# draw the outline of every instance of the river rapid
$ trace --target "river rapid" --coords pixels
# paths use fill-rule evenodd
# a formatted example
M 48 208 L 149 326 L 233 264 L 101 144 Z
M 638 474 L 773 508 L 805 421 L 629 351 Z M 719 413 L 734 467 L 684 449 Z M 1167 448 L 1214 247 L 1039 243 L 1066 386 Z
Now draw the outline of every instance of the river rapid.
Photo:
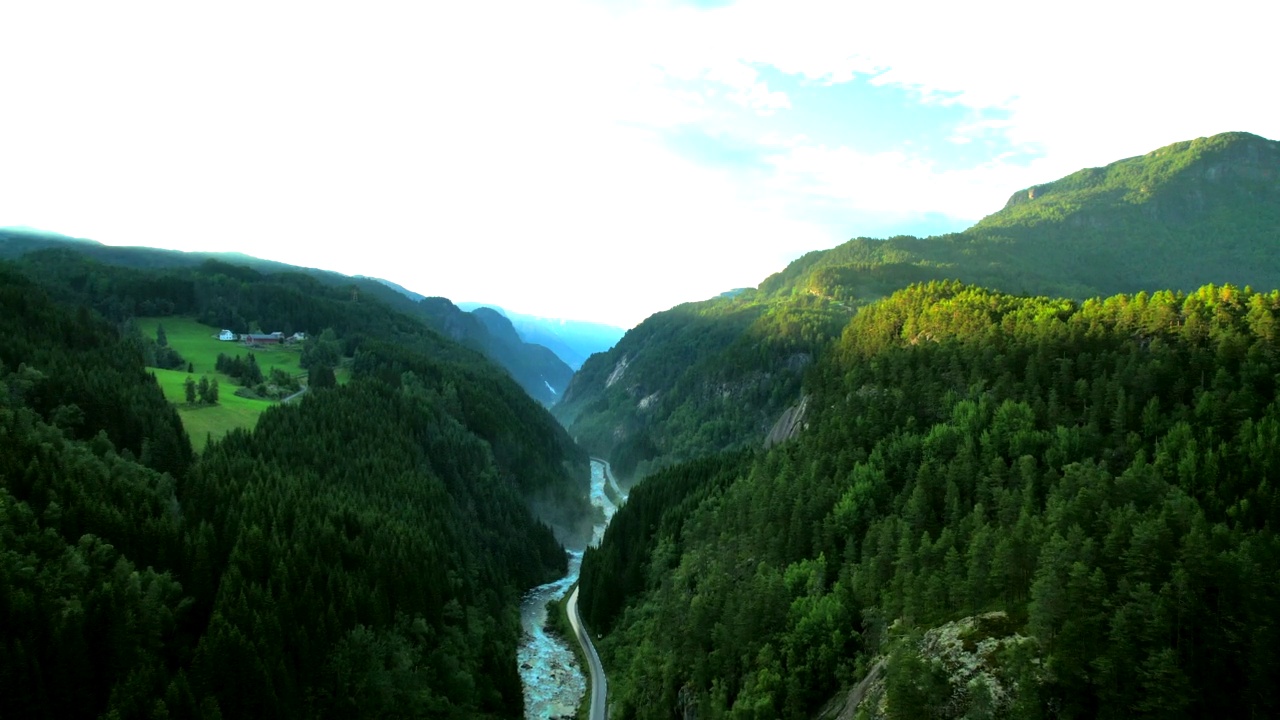
M 528 720 L 549 720 L 553 718 L 573 718 L 587 688 L 584 673 L 568 643 L 573 638 L 563 639 L 548 635 L 545 630 L 548 602 L 561 599 L 578 579 L 582 558 L 582 551 L 570 551 L 568 574 L 559 580 L 534 588 L 526 593 L 521 602 L 522 639 L 518 648 L 517 659 L 524 689 L 525 715 Z M 598 545 L 617 508 L 605 492 L 606 468 L 604 463 L 592 459 L 590 501 L 603 511 L 604 521 L 594 527 L 592 546 Z

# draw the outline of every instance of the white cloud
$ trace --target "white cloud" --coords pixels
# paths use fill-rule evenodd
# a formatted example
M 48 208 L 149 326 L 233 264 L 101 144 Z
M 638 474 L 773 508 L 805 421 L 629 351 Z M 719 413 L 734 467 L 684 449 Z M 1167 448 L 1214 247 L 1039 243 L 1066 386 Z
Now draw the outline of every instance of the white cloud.
M 862 230 L 808 216 L 817 206 L 903 218 L 930 212 L 973 219 L 992 211 L 1015 189 L 1177 140 L 1238 128 L 1280 138 L 1272 93 L 1274 7 L 1230 0 L 1193 14 L 1121 3 L 1033 4 L 746 2 L 705 12 L 657 2 L 632 8 L 552 0 L 540 3 L 219 4 L 201 7 L 172 3 L 9 4 L 0 9 L 0 169 L 0 224 L 35 225 L 112 242 L 242 251 L 356 273 L 379 274 L 423 292 L 495 302 L 526 312 L 628 322 L 675 303 L 758 281 L 802 250 L 829 246 Z M 993 158 L 969 169 L 947 171 L 909 149 L 823 145 L 798 133 L 759 132 L 773 172 L 736 175 L 695 165 L 654 138 L 664 128 L 718 129 L 735 102 L 754 116 L 786 112 L 792 99 L 761 78 L 765 66 L 825 84 L 865 77 L 914 90 L 922 102 L 972 108 L 967 124 L 948 130 L 957 143 L 997 135 L 1044 152 L 1030 167 Z
M 738 60 L 833 83 L 867 75 L 874 84 L 899 86 L 917 92 L 922 103 L 968 106 L 983 118 L 952 129 L 955 143 L 999 133 L 1015 146 L 1033 147 L 1043 156 L 1028 165 L 997 157 L 966 170 L 943 172 L 927 158 L 911 156 L 904 148 L 867 155 L 845 147 L 800 146 L 774 160 L 780 174 L 772 179 L 775 188 L 847 200 L 848 207 L 898 213 L 938 212 L 972 220 L 993 211 L 1015 189 L 1056 178 L 1084 166 L 1103 164 L 1179 140 L 1240 128 L 1280 138 L 1280 120 L 1268 91 L 1273 71 L 1271 29 L 1280 16 L 1277 6 L 1235 0 L 1192 12 L 1141 3 L 1087 2 L 1065 7 L 1021 2 L 852 4 L 840 0 L 784 3 L 749 1 L 702 14 L 683 33 L 691 47 L 666 48 L 686 76 L 697 66 Z M 1000 117 L 981 116 L 998 110 Z

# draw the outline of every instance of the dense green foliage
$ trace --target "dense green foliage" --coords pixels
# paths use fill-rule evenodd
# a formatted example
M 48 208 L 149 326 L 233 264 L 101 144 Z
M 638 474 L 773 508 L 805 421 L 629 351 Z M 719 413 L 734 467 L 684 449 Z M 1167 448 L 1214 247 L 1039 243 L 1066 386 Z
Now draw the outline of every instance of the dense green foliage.
M 513 660 L 519 629 L 515 610 L 519 590 L 546 581 L 565 568 L 565 556 L 549 531 L 525 510 L 517 487 L 505 482 L 489 447 L 458 419 L 438 385 L 407 373 L 398 387 L 370 378 L 307 396 L 299 407 L 285 406 L 267 412 L 252 435 L 236 431 L 205 453 L 184 494 L 184 511 L 200 521 L 191 553 L 225 569 L 218 575 L 194 566 L 189 575 L 194 591 L 214 589 L 208 625 L 196 648 L 192 669 L 202 688 L 217 696 L 225 716 L 380 717 L 389 714 L 518 715 L 522 706 L 520 683 Z
M 118 451 L 102 430 L 88 441 L 78 441 L 18 401 L 26 373 L 0 370 L 7 391 L 0 391 L 0 637 L 0 716 L 19 718 L 96 717 L 108 709 L 122 709 L 122 716 L 144 717 L 170 697 L 191 696 L 184 674 L 173 672 L 185 647 L 180 626 L 192 606 L 178 581 L 166 570 L 182 560 L 182 532 L 174 479 L 140 464 L 128 449 Z
M 813 415 L 800 439 L 755 457 L 687 465 L 646 479 L 618 513 L 601 547 L 583 558 L 582 597 L 587 624 L 610 631 L 602 645 L 619 717 L 669 717 L 680 708 L 696 708 L 700 717 L 808 717 L 838 690 L 853 684 L 873 659 L 889 651 L 890 716 L 911 717 L 911 707 L 938 708 L 955 689 L 940 677 L 903 686 L 904 667 L 920 661 L 897 640 L 919 629 L 987 610 L 1004 610 L 1034 643 L 1043 665 L 1008 660 L 1020 693 L 1017 717 L 1272 717 L 1278 710 L 1273 688 L 1280 679 L 1280 499 L 1275 486 L 1280 444 L 1280 296 L 1211 286 L 1188 295 L 1163 292 L 1084 302 L 1015 297 L 947 282 L 912 287 L 861 311 L 807 380 Z
M 564 430 L 507 378 L 483 366 L 437 363 L 398 344 L 373 343 L 357 354 L 352 366 L 358 376 L 371 376 L 393 385 L 408 372 L 425 379 L 437 388 L 442 400 L 462 421 L 466 427 L 489 445 L 505 481 L 519 488 L 543 518 L 562 532 L 567 542 L 583 545 L 591 534 L 591 515 L 586 497 L 589 480 L 589 461 Z M 582 482 L 566 482 L 568 477 L 579 478 Z
M 137 344 L 127 348 L 119 343 L 115 331 L 85 309 L 70 313 L 58 307 L 40 290 L 14 268 L 0 264 L 0 338 L 0 363 L 14 371 L 24 364 L 31 369 L 18 400 L 63 428 L 71 438 L 87 439 L 104 430 L 115 447 L 128 451 L 147 465 L 180 477 L 192 461 L 191 447 L 176 413 L 143 367 L 143 354 Z
M 554 504 L 567 516 L 584 504 L 587 460 L 555 422 L 499 369 L 381 304 L 317 292 L 313 304 L 297 299 L 301 314 L 327 328 L 364 320 L 359 337 L 342 339 L 357 350 L 350 384 L 313 390 L 299 402 L 270 409 L 252 432 L 234 431 L 195 460 L 176 413 L 144 366 L 137 333 L 120 331 L 85 307 L 59 306 L 12 267 L 0 267 L 0 326 L 7 341 L 0 351 L 0 687 L 0 717 L 512 717 L 521 715 L 522 697 L 515 661 L 520 591 L 564 573 L 566 557 L 549 528 L 529 512 L 530 501 Z M 144 272 L 45 258 L 39 270 L 57 295 L 87 300 L 110 312 L 160 306 L 216 312 L 247 308 L 270 313 L 270 299 L 293 298 L 291 287 L 237 270 Z
M 820 348 L 837 335 L 851 314 L 848 309 L 827 299 L 805 296 L 768 301 L 751 292 L 698 303 L 690 303 L 656 314 L 626 334 L 610 352 L 592 356 L 575 377 L 563 401 L 554 411 L 588 450 L 609 459 L 619 477 L 639 476 L 668 464 L 758 442 L 782 410 L 799 399 L 802 373 Z
M 525 446 L 522 437 L 553 432 L 560 436 L 537 438 L 549 451 L 571 453 L 574 476 L 586 477 L 587 460 L 558 427 L 549 432 L 546 414 L 532 404 L 507 375 L 485 360 L 481 353 L 467 349 L 433 331 L 419 317 L 407 315 L 349 288 L 330 287 L 307 275 L 283 273 L 266 275 L 250 269 L 210 260 L 197 267 L 150 271 L 99 264 L 69 250 L 49 250 L 23 256 L 22 267 L 62 299 L 93 308 L 121 324 L 138 315 L 169 314 L 193 315 L 209 327 L 246 327 L 250 321 L 289 334 L 299 330 L 309 333 L 301 355 L 304 365 L 335 364 L 340 357 L 357 356 L 366 345 L 395 345 L 406 358 L 423 358 L 465 376 L 467 387 L 484 388 L 483 395 L 469 400 L 466 409 L 495 431 L 486 436 L 502 456 L 518 453 L 505 447 Z M 565 468 L 550 471 L 535 462 L 522 481 L 530 491 L 549 492 L 560 502 L 578 491 L 563 481 Z M 586 500 L 578 498 L 565 514 L 574 518 L 586 515 Z M 512 474 L 525 472 L 520 465 L 512 465 Z
M 243 385 L 255 385 L 262 383 L 265 379 L 252 352 L 248 352 L 244 358 L 239 355 L 231 356 L 222 353 L 218 355 L 215 366 L 216 370 L 229 376 Z M 329 365 L 332 369 L 336 362 Z
M 1270 140 L 1234 133 L 1178 145 L 1031 189 L 967 232 L 936 238 L 861 239 L 801 258 L 758 288 L 657 314 L 582 367 L 557 410 L 579 441 L 625 475 L 646 476 L 583 564 L 581 602 L 610 672 L 610 700 L 619 717 L 809 717 L 836 693 L 880 666 L 890 717 L 1108 717 L 1276 716 L 1280 663 L 1280 503 L 1273 474 L 1280 451 L 1280 296 L 1224 286 L 1081 301 L 1011 296 L 950 281 L 1071 297 L 1226 280 L 1280 286 L 1280 150 Z M 103 265 L 57 243 L 20 261 L 44 291 L 6 265 L 0 274 L 0 594 L 0 717 L 515 716 L 522 707 L 514 659 L 519 591 L 564 570 L 564 557 L 545 521 L 585 522 L 586 457 L 510 377 L 543 392 L 544 373 L 501 372 L 482 359 L 510 326 L 436 298 L 409 298 L 372 281 L 250 269 L 215 258 L 143 269 Z M 142 363 L 180 365 L 162 332 L 143 336 L 133 318 L 184 315 L 214 327 L 302 330 L 313 389 L 300 403 L 267 411 L 254 431 L 234 431 L 195 459 L 179 419 Z M 1006 611 L 995 624 L 1027 636 L 992 660 L 1017 697 L 994 698 L 990 686 L 959 686 L 922 652 L 922 631 L 986 611 Z M 809 410 L 798 439 L 767 451 L 757 445 L 781 411 L 805 396 Z M 138 251 L 100 250 L 115 262 Z
M 608 530 L 609 542 L 588 551 L 584 560 L 592 582 L 581 587 L 579 601 L 580 612 L 596 631 L 607 631 L 612 628 L 626 601 L 641 593 L 652 583 L 660 582 L 659 574 L 669 569 L 660 558 L 669 556 L 679 542 L 681 531 L 690 513 L 713 494 L 722 490 L 750 460 L 747 450 L 734 454 L 714 456 L 676 465 L 653 474 L 632 490 L 627 499 L 627 511 L 616 514 Z
M 951 279 L 1016 293 L 1083 298 L 1167 287 L 1188 290 L 1210 283 L 1280 287 L 1280 144 L 1244 133 L 1229 133 L 1174 145 L 1014 194 L 1007 207 L 962 233 L 926 238 L 855 239 L 830 250 L 810 252 L 754 289 L 657 314 L 629 332 L 612 351 L 589 359 L 575 378 L 557 414 L 592 452 L 610 459 L 624 477 L 638 466 L 641 474 L 674 461 L 759 442 L 783 409 L 797 402 L 804 357 L 819 354 L 835 333 L 826 322 L 914 283 Z M 796 320 L 803 326 L 793 350 L 773 347 L 775 333 L 788 331 Z M 624 361 L 630 364 L 624 377 L 610 386 L 606 381 Z M 771 314 L 791 317 L 759 327 L 752 322 Z
M 425 298 L 386 281 L 288 265 L 235 253 L 192 253 L 148 248 L 104 246 L 94 242 L 26 231 L 0 229 L 0 258 L 28 258 L 29 264 L 43 264 L 38 258 L 65 253 L 100 264 L 146 271 L 141 276 L 149 282 L 166 282 L 164 276 L 188 277 L 191 270 L 202 268 L 209 274 L 220 272 L 244 280 L 268 278 L 307 291 L 325 287 L 327 295 L 372 300 L 419 320 L 460 344 L 481 353 L 506 370 L 533 397 L 548 407 L 558 400 L 572 374 L 572 369 L 543 346 L 522 341 L 508 322 L 500 316 L 497 321 L 462 311 L 445 298 Z M 258 315 L 258 303 L 235 302 L 230 312 L 200 313 L 199 320 L 206 324 L 244 333 L 254 321 L 269 331 L 298 328 L 315 332 L 319 329 L 297 314 L 298 303 L 282 307 L 283 314 Z M 171 300 L 148 303 L 143 299 L 119 313 L 128 316 L 166 315 L 185 310 L 175 310 Z M 194 291 L 208 301 L 218 297 L 218 288 L 199 288 Z M 110 294 L 119 294 L 120 287 L 114 287 Z M 162 363 L 158 367 L 178 367 Z M 77 281 L 83 286 L 87 277 Z
M 1166 287 L 1189 290 L 1214 281 L 1268 287 L 1280 285 L 1280 257 L 1275 252 L 1280 216 L 1280 143 L 1244 133 L 1229 133 L 1175 144 L 1100 168 L 1092 168 L 1014 194 L 1005 207 L 964 232 L 925 239 L 903 236 L 882 241 L 859 237 L 832 250 L 810 252 L 761 284 L 760 290 L 772 295 L 814 293 L 853 302 L 874 300 L 914 282 L 949 278 L 1014 292 L 1079 298 Z

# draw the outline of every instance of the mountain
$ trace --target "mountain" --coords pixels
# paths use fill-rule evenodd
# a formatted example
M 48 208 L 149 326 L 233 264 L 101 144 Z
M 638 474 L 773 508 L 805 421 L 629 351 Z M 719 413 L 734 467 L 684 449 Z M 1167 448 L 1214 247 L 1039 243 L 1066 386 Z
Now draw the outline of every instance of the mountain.
M 260 272 L 301 272 L 335 282 L 349 277 L 336 273 L 309 268 L 303 268 L 233 252 L 189 252 L 130 246 L 110 246 L 88 239 L 74 238 L 50 232 L 20 228 L 0 228 L 0 258 L 13 259 L 38 250 L 70 249 L 104 263 L 129 267 L 157 269 L 179 267 L 194 267 L 209 259 L 252 268 Z
M 798 436 L 767 451 L 756 447 L 659 469 L 632 490 L 597 548 L 588 548 L 582 563 L 579 606 L 608 672 L 610 714 L 619 717 L 916 718 L 1275 717 L 1280 707 L 1274 688 L 1280 677 L 1280 496 L 1275 482 L 1280 454 L 1280 290 L 1259 293 L 1227 285 L 1088 300 L 1016 296 L 951 282 L 918 284 L 864 307 L 805 375 L 808 417 Z
M 209 261 L 250 268 L 264 274 L 302 273 L 330 287 L 341 287 L 376 299 L 402 312 L 424 319 L 440 332 L 460 343 L 479 351 L 507 370 L 530 395 L 546 406 L 555 404 L 565 389 L 573 370 L 549 357 L 545 349 L 504 335 L 500 337 L 492 335 L 485 324 L 471 319 L 443 298 L 427 298 L 388 281 L 284 264 L 236 253 L 185 252 L 138 247 L 119 247 L 42 232 L 19 229 L 0 229 L 0 258 L 18 258 L 28 253 L 44 250 L 70 250 L 104 263 L 139 269 L 192 268 Z M 247 327 L 237 326 L 229 329 L 247 331 Z
M 576 372 L 591 354 L 606 351 L 615 345 L 625 332 L 622 328 L 598 323 L 552 318 L 545 318 L 513 312 L 497 306 L 480 303 L 464 302 L 458 306 L 472 312 L 480 308 L 489 308 L 508 318 L 518 334 L 526 342 L 541 345 L 550 349 Z
M 445 298 L 428 297 L 416 302 L 414 311 L 443 333 L 464 345 L 475 348 L 506 369 L 529 395 L 548 407 L 558 402 L 574 372 L 548 348 L 523 341 L 508 321 L 497 313 L 479 314 L 466 312 Z
M 499 367 L 430 328 L 423 318 L 398 311 L 375 298 L 298 273 L 267 273 L 210 259 L 194 267 L 142 269 L 105 264 L 66 249 L 43 249 L 0 267 L 0 577 L 0 717 L 282 717 L 522 717 L 522 689 L 515 661 L 522 592 L 565 572 L 567 555 L 546 522 L 586 520 L 587 459 L 558 424 Z M 313 388 L 297 401 L 268 408 L 252 430 L 234 430 L 195 455 L 180 418 L 145 361 L 136 319 L 143 314 L 194 319 L 216 327 L 242 322 L 312 333 L 300 352 L 306 361 L 341 365 L 349 381 Z
M 104 248 L 102 244 L 91 240 L 69 236 L 49 231 L 26 227 L 0 227 L 0 240 L 4 240 L 0 250 L 4 257 L 11 258 L 31 251 L 56 247 L 63 247 L 74 244 L 87 248 Z
M 837 335 L 850 316 L 850 310 L 826 298 L 805 296 L 774 301 L 753 292 L 682 305 L 656 314 L 628 332 L 611 351 L 592 356 L 575 375 L 561 403 L 552 410 L 580 444 L 610 460 L 618 477 L 642 476 L 654 468 L 726 449 L 759 442 L 784 408 L 799 400 L 803 372 L 826 342 Z
M 517 472 L 526 484 L 530 504 L 559 510 L 543 518 L 570 530 L 587 510 L 575 484 L 562 482 L 563 464 L 523 456 L 529 445 L 544 444 L 552 449 L 570 441 L 555 422 L 515 383 L 508 372 L 488 360 L 478 349 L 458 343 L 439 331 L 418 311 L 411 315 L 362 293 L 352 293 L 350 287 L 332 287 L 309 275 L 294 273 L 266 273 L 209 259 L 197 267 L 150 270 L 103 264 L 68 250 L 46 250 L 22 256 L 17 266 L 28 277 L 39 283 L 55 300 L 98 312 L 132 334 L 134 317 L 185 316 L 212 328 L 245 327 L 252 323 L 281 330 L 286 336 L 300 330 L 311 336 L 302 349 L 304 368 L 309 354 L 348 357 L 353 370 L 362 351 L 387 346 L 407 348 L 475 376 L 470 384 L 500 398 L 471 397 L 459 387 L 450 393 L 472 413 L 485 418 L 495 404 L 503 407 L 500 418 L 535 416 L 539 419 L 509 427 L 489 417 L 487 426 L 518 430 L 512 437 L 505 432 L 486 436 L 504 458 L 511 451 L 509 472 Z M 428 371 L 400 360 L 390 366 L 421 373 Z M 555 441 L 542 436 L 545 422 L 553 422 Z M 433 370 L 432 375 L 444 383 L 449 373 Z M 585 458 L 574 448 L 575 456 L 585 464 Z
M 924 239 L 903 236 L 881 241 L 861 237 L 831 250 L 808 253 L 759 287 L 768 294 L 807 292 L 859 301 L 883 297 L 910 281 L 953 278 L 1014 291 L 1084 298 L 1146 288 L 1171 287 L 1189 289 L 1211 282 L 1234 282 L 1241 285 L 1271 286 L 1280 275 L 1280 257 L 1274 252 L 1280 220 L 1280 143 L 1245 133 L 1229 133 L 1175 144 L 1100 168 L 1082 170 L 1064 178 L 1014 193 L 1004 207 L 962 233 Z
M 374 278 L 363 276 L 353 276 L 357 278 L 371 280 L 379 283 L 407 297 L 414 302 L 422 301 L 426 296 L 407 289 L 402 286 L 387 280 L 378 278 Z
M 838 334 L 856 309 L 914 283 L 953 278 L 1011 292 L 1078 298 L 1162 288 L 1192 289 L 1211 282 L 1266 287 L 1280 286 L 1280 143 L 1245 133 L 1228 133 L 1176 144 L 1015 193 L 1005 207 L 961 233 L 932 237 L 856 238 L 833 249 L 806 254 L 753 289 L 660 312 L 628 332 L 611 351 L 590 358 L 576 375 L 555 413 L 591 452 L 614 460 L 619 474 L 643 475 L 655 469 L 712 452 L 759 444 L 788 408 L 798 408 L 802 372 Z
M 541 380 L 546 391 L 551 393 L 550 401 L 543 404 L 551 405 L 558 401 L 571 380 L 573 370 L 550 349 L 539 344 L 526 342 L 517 332 L 510 320 L 497 312 L 486 308 L 479 308 L 469 313 L 484 326 L 492 340 L 490 356 L 496 358 L 511 357 L 510 366 L 517 366 L 515 358 L 520 357 L 519 364 L 531 374 L 527 382 L 516 378 L 524 385 Z

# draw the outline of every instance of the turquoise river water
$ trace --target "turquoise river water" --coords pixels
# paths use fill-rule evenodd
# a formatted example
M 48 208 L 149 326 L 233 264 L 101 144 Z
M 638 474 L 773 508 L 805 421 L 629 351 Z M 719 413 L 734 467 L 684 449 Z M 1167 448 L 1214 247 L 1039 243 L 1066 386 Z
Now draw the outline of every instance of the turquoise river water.
M 524 688 L 526 716 L 529 720 L 546 720 L 575 717 L 576 708 L 587 690 L 584 672 L 568 644 L 571 640 L 548 635 L 545 630 L 547 602 L 562 599 L 578 578 L 582 557 L 581 551 L 570 551 L 568 575 L 556 581 L 534 588 L 526 593 L 521 602 L 522 639 L 518 649 L 517 659 Z M 603 490 L 607 480 L 605 464 L 592 460 L 590 501 L 604 512 L 604 521 L 594 527 L 592 545 L 598 545 L 617 507 Z

